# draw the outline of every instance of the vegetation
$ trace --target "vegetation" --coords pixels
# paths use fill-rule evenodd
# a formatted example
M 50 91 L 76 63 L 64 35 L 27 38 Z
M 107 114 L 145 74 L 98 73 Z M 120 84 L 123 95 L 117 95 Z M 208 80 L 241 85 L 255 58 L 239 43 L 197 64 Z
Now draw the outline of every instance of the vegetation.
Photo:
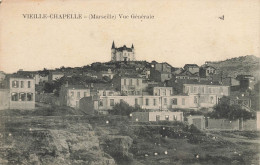
M 111 111 L 110 109 L 110 114 L 117 115 L 129 116 L 132 112 L 136 112 L 142 109 L 138 106 L 134 107 L 131 106 L 127 103 L 123 101 L 119 102 L 121 103 L 115 104 L 115 105 Z
M 241 106 L 236 104 L 230 104 L 230 97 L 225 96 L 221 98 L 219 102 L 214 108 L 213 112 L 209 114 L 210 117 L 215 118 L 226 118 L 231 120 L 235 120 L 241 118 L 243 118 L 245 120 L 252 118 L 253 116 L 252 112 L 247 111 L 241 108 Z

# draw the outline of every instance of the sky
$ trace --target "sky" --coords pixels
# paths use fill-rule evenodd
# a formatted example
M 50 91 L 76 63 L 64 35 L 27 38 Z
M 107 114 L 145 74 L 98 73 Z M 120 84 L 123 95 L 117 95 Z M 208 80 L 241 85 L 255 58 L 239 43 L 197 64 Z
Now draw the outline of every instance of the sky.
M 109 1 L 105 0 L 2 0 L 0 7 L 0 70 L 9 73 L 15 72 L 20 69 L 31 71 L 46 68 L 51 69 L 58 68 L 62 66 L 69 67 L 79 67 L 90 64 L 94 62 L 108 62 L 111 58 L 111 48 L 113 40 L 117 48 L 124 45 L 129 47 L 134 44 L 137 60 L 141 60 L 163 62 L 167 62 L 175 67 L 182 67 L 188 63 L 194 63 L 201 65 L 206 61 L 217 61 L 229 58 L 248 55 L 254 55 L 260 58 L 260 0 L 220 0 L 216 1 L 208 0 L 165 0 L 161 1 L 153 0 L 135 0 L 129 1 L 123 0 L 113 0 Z M 103 15 L 111 14 L 117 16 L 116 20 L 106 19 L 25 19 L 22 14 L 69 14 L 71 13 L 86 16 L 90 14 Z M 153 15 L 155 19 L 119 19 L 118 14 L 130 15 Z M 219 18 L 224 15 L 224 20 Z

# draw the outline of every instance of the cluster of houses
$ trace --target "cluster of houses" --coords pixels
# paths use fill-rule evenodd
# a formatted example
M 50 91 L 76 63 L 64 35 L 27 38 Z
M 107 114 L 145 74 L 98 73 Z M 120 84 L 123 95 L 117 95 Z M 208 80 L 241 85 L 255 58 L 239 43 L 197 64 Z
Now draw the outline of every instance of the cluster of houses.
M 76 75 L 82 77 L 89 77 L 92 79 L 105 79 L 109 80 L 106 85 L 102 86 L 94 83 L 74 84 L 65 83 L 60 87 L 58 103 L 61 106 L 68 106 L 74 108 L 83 110 L 88 113 L 93 113 L 97 112 L 106 114 L 110 110 L 117 104 L 121 102 L 127 103 L 131 106 L 136 106 L 148 111 L 145 118 L 149 118 L 149 114 L 153 116 L 153 120 L 183 120 L 182 113 L 168 114 L 171 110 L 182 109 L 192 109 L 197 110 L 203 108 L 212 109 L 223 96 L 232 96 L 236 102 L 250 109 L 251 105 L 250 99 L 240 93 L 234 95 L 232 91 L 243 88 L 252 90 L 256 82 L 253 76 L 247 75 L 239 75 L 235 78 L 229 77 L 223 77 L 222 73 L 215 68 L 206 64 L 200 67 L 196 64 L 187 64 L 182 68 L 176 68 L 167 63 L 160 63 L 153 61 L 150 63 L 142 61 L 135 61 L 135 50 L 133 45 L 129 48 L 125 46 L 117 48 L 113 42 L 111 50 L 111 61 L 107 63 L 95 63 L 85 68 L 61 68 L 53 70 L 37 71 L 32 72 L 20 70 L 15 74 L 6 74 L 0 71 L 0 109 L 35 109 L 36 96 L 44 93 L 38 90 L 37 86 L 44 86 L 45 83 L 52 83 L 63 77 L 72 77 Z M 163 118 L 159 113 L 165 113 Z

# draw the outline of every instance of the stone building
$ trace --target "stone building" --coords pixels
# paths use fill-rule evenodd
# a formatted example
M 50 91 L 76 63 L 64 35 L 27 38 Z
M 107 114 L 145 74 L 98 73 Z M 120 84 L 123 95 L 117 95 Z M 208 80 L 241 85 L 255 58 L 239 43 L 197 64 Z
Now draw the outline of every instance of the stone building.
M 132 44 L 131 48 L 126 47 L 126 45 L 125 45 L 122 47 L 116 48 L 114 41 L 113 40 L 111 51 L 111 60 L 112 62 L 119 61 L 135 61 L 135 50 L 133 44 Z

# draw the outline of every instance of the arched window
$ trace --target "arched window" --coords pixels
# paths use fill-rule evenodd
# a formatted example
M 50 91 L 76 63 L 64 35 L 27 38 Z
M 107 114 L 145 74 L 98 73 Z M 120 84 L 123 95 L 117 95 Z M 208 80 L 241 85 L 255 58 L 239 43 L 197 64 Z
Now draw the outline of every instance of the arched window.
M 26 93 L 19 93 L 19 101 L 26 101 Z
M 15 93 L 15 92 L 11 94 L 11 100 L 14 101 L 18 101 L 18 93 Z

